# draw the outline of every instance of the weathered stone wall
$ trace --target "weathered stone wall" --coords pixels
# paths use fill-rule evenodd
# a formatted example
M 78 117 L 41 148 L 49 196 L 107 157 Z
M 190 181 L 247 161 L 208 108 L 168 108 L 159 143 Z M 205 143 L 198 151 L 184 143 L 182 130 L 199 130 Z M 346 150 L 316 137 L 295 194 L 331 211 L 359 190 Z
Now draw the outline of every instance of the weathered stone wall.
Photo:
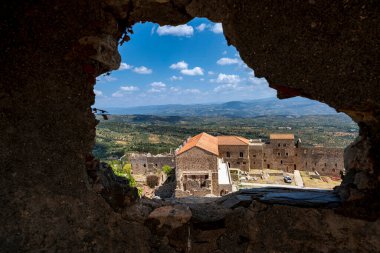
M 133 174 L 146 174 L 147 170 L 147 167 L 148 163 L 146 155 L 136 154 L 130 157 L 131 166 L 131 170 Z
M 212 247 L 226 252 L 263 251 L 378 252 L 380 196 L 380 137 L 379 40 L 379 1 L 281 1 L 221 0 L 107 1 L 25 1 L 17 0 L 1 2 L 0 31 L 1 36 L 0 69 L 1 74 L 0 85 L 0 204 L 0 245 L 3 252 L 36 252 L 40 251 L 77 252 L 174 252 L 188 243 L 187 237 L 176 236 L 183 230 L 171 229 L 169 239 L 149 229 L 144 223 L 144 217 L 163 202 L 153 202 L 147 206 L 137 205 L 120 214 L 113 211 L 101 196 L 91 189 L 87 179 L 85 161 L 94 143 L 96 120 L 89 110 L 94 101 L 93 87 L 96 75 L 118 68 L 120 60 L 117 50 L 117 40 L 122 37 L 126 28 L 139 21 L 150 21 L 174 25 L 187 22 L 194 16 L 207 17 L 216 22 L 223 22 L 224 33 L 228 42 L 236 47 L 245 63 L 255 70 L 256 75 L 265 77 L 282 98 L 300 95 L 323 102 L 351 116 L 360 125 L 360 136 L 345 152 L 345 167 L 349 170 L 339 191 L 345 201 L 338 214 L 333 210 L 275 205 L 258 205 L 254 209 L 236 208 L 227 220 L 220 209 L 214 212 L 207 206 L 194 205 L 193 214 L 207 213 L 211 216 L 194 215 L 194 250 L 198 252 L 205 248 L 205 237 Z M 351 216 L 378 221 L 366 221 L 345 217 Z
M 344 150 L 339 148 L 329 148 L 307 147 L 305 148 L 297 148 L 295 151 L 297 155 L 295 162 L 297 169 L 307 171 L 318 171 L 319 174 L 323 175 L 340 176 L 340 173 L 344 171 L 344 159 L 343 161 L 344 154 Z
M 264 144 L 260 145 L 250 145 L 249 148 L 249 155 L 250 165 L 250 169 L 263 169 L 264 167 L 263 158 L 263 154 Z
M 173 168 L 175 167 L 175 159 L 174 155 L 157 155 L 157 156 L 145 154 L 135 154 L 131 155 L 130 160 L 132 168 L 132 172 L 135 174 L 142 174 L 144 175 L 160 173 L 162 172 L 162 168 L 164 165 L 168 165 Z
M 168 165 L 172 168 L 175 168 L 175 159 L 174 155 L 169 155 L 171 156 L 153 156 L 147 157 L 148 169 L 148 173 L 152 173 L 161 172 L 164 165 Z
M 280 142 L 272 142 L 268 144 L 258 145 L 249 145 L 249 152 L 250 168 L 253 169 L 269 169 L 267 168 L 281 170 L 292 173 L 296 169 L 303 171 L 318 171 L 321 175 L 340 176 L 340 173 L 345 170 L 344 165 L 343 156 L 344 149 L 338 148 L 312 147 L 301 147 L 303 146 L 296 147 L 291 140 L 286 143 Z M 283 144 L 286 144 L 285 148 Z
M 244 171 L 248 171 L 249 169 L 249 163 L 248 156 L 249 154 L 248 145 L 219 145 L 218 147 L 219 151 L 219 155 L 224 158 L 222 159 L 227 163 L 228 163 L 231 168 L 238 168 Z M 243 157 L 240 157 L 240 152 L 243 153 Z M 227 152 L 229 152 L 230 156 L 230 157 L 227 156 Z
M 210 188 L 212 194 L 217 194 L 218 189 L 217 186 L 218 181 L 217 174 L 217 156 L 200 148 L 194 147 L 189 150 L 176 156 L 176 171 L 177 189 L 184 190 L 183 184 L 187 184 L 184 175 L 185 174 L 190 175 L 194 174 L 195 175 L 202 173 L 202 175 L 207 175 L 209 180 L 211 181 Z M 185 190 L 190 190 L 189 188 Z

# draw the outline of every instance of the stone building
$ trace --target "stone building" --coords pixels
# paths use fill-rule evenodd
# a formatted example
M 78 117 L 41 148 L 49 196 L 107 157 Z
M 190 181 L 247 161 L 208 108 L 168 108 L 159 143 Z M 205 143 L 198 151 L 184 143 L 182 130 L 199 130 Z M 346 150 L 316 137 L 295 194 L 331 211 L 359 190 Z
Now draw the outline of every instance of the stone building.
M 228 165 L 224 163 L 220 155 L 218 147 L 218 138 L 205 133 L 201 133 L 189 139 L 176 153 L 176 175 L 177 185 L 175 195 L 179 197 L 192 195 L 197 196 L 204 196 L 208 194 L 212 194 L 218 196 L 222 193 L 231 192 L 232 188 Z
M 229 167 L 238 168 L 242 170 L 249 171 L 249 140 L 245 138 L 237 136 L 217 136 L 218 144 L 219 156 L 223 157 L 224 161 L 228 163 Z
M 293 134 L 270 134 L 269 142 L 265 143 L 260 141 L 249 143 L 250 161 L 250 169 L 276 169 L 288 172 L 293 172 L 294 170 L 311 171 L 317 171 L 320 175 L 340 176 L 340 172 L 344 170 L 343 153 L 345 149 L 339 148 L 313 147 L 302 147 L 300 139 L 295 142 Z
M 204 196 L 208 194 L 219 195 L 232 190 L 230 175 L 230 168 L 237 169 L 248 172 L 254 169 L 259 170 L 268 169 L 282 171 L 291 173 L 295 170 L 310 171 L 316 171 L 321 175 L 340 176 L 340 172 L 344 171 L 343 154 L 343 149 L 339 148 L 309 147 L 301 147 L 301 140 L 295 141 L 294 134 L 270 134 L 268 143 L 260 140 L 249 140 L 245 138 L 237 136 L 219 136 L 215 137 L 205 133 L 201 133 L 189 139 L 176 153 L 176 176 L 177 184 L 176 197 L 192 195 L 199 196 Z
M 173 168 L 175 167 L 175 159 L 174 154 L 169 153 L 167 154 L 163 154 L 153 155 L 149 153 L 147 154 L 132 153 L 129 158 L 131 163 L 131 165 L 132 173 L 137 174 L 147 175 L 152 174 L 156 174 L 157 172 L 161 172 L 161 170 L 164 165 L 168 165 Z

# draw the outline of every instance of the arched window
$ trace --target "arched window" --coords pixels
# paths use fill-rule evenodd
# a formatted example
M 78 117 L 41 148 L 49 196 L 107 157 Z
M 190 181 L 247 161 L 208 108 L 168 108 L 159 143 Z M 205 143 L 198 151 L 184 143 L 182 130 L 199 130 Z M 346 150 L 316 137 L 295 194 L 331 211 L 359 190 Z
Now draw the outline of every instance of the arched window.
M 227 152 L 226 155 L 228 157 L 230 157 L 230 152 Z

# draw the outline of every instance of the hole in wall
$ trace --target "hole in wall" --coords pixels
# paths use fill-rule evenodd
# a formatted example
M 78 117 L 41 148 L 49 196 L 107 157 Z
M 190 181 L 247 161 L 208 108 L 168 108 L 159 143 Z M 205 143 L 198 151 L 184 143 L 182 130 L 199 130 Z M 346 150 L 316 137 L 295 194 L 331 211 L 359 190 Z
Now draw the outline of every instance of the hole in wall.
M 143 194 L 152 197 L 155 192 L 144 185 L 147 176 L 157 175 L 161 180 L 159 184 L 181 189 L 184 195 L 211 196 L 234 191 L 240 188 L 254 187 L 258 184 L 296 185 L 296 180 L 287 183 L 283 176 L 293 176 L 294 170 L 299 170 L 305 186 L 331 188 L 341 183 L 340 177 L 344 174 L 343 148 L 353 141 L 358 132 L 358 127 L 349 117 L 321 103 L 300 97 L 282 100 L 276 98 L 276 91 L 270 88 L 264 78 L 255 77 L 253 70 L 244 63 L 233 46 L 228 46 L 222 32 L 221 25 L 202 18 L 196 18 L 187 24 L 179 26 L 160 26 L 152 23 L 136 24 L 133 28 L 134 32 L 129 42 L 120 47 L 122 62 L 119 69 L 99 77 L 95 88 L 96 100 L 95 107 L 107 110 L 110 114 L 109 120 L 99 117 L 100 122 L 97 128 L 97 137 L 94 155 L 98 158 L 109 163 L 118 175 L 132 174 Z M 238 136 L 248 141 L 246 146 L 236 148 L 236 144 L 219 147 L 220 153 L 215 155 L 225 165 L 229 174 L 231 187 L 221 190 L 217 186 L 217 177 L 210 171 L 220 169 L 217 164 L 206 162 L 208 158 L 198 163 L 190 155 L 186 164 L 178 166 L 178 159 L 173 159 L 179 151 L 191 141 L 190 137 L 195 136 L 205 131 L 212 136 Z M 294 135 L 283 139 L 271 138 L 270 133 Z M 307 168 L 307 162 L 314 164 L 314 168 Z M 164 191 L 165 196 L 171 195 Z

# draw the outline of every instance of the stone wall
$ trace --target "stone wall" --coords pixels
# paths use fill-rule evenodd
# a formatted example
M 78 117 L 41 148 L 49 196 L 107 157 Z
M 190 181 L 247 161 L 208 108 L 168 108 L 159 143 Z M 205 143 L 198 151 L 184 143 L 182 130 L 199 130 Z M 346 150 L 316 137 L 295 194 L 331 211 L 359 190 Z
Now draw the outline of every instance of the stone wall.
M 280 205 L 257 205 L 247 208 L 237 206 L 228 217 L 224 209 L 213 209 L 206 205 L 192 205 L 191 238 L 192 250 L 200 253 L 202 249 L 222 250 L 226 252 L 262 251 L 277 252 L 379 252 L 380 170 L 380 90 L 378 86 L 379 76 L 379 4 L 376 0 L 342 1 L 310 1 L 192 0 L 139 1 L 135 0 L 78 1 L 26 1 L 16 0 L 1 2 L 0 29 L 0 71 L 1 75 L 0 84 L 0 201 L 0 243 L 2 252 L 180 252 L 183 245 L 189 245 L 188 237 L 180 235 L 189 227 L 163 227 L 166 231 L 158 231 L 145 224 L 145 217 L 164 202 L 154 201 L 144 205 L 138 204 L 120 213 L 115 212 L 89 184 L 85 163 L 94 143 L 96 121 L 89 108 L 94 102 L 93 86 L 98 75 L 118 68 L 120 61 L 117 47 L 119 39 L 129 40 L 124 31 L 138 21 L 150 21 L 165 25 L 183 24 L 197 16 L 223 23 L 224 34 L 228 42 L 236 47 L 245 63 L 255 70 L 255 76 L 265 77 L 281 98 L 299 95 L 320 101 L 348 114 L 358 123 L 360 130 L 358 139 L 345 150 L 345 167 L 349 170 L 338 192 L 344 201 L 339 209 L 303 208 Z
M 176 156 L 176 171 L 177 189 L 191 191 L 189 188 L 185 189 L 183 184 L 187 184 L 187 179 L 192 180 L 192 176 L 197 177 L 198 175 L 207 176 L 207 178 L 210 182 L 206 188 L 210 188 L 210 193 L 217 195 L 218 190 L 217 185 L 218 181 L 217 172 L 217 156 L 211 153 L 197 147 L 194 147 L 189 150 Z M 184 176 L 187 175 L 187 177 Z
M 238 168 L 244 171 L 248 171 L 249 169 L 249 160 L 248 158 L 249 154 L 248 145 L 219 145 L 218 147 L 220 156 L 223 157 L 224 161 L 229 164 L 229 167 L 234 168 Z M 240 153 L 244 153 L 242 157 L 241 158 Z M 228 158 L 227 153 L 229 153 L 229 157 Z
M 175 168 L 175 159 L 174 155 L 167 155 L 163 154 L 161 155 L 139 154 L 134 154 L 130 156 L 130 160 L 132 168 L 132 172 L 135 174 L 142 174 L 144 175 L 161 173 L 162 172 L 162 168 L 165 164 L 166 165 L 170 166 L 171 168 Z
M 295 160 L 296 168 L 300 170 L 309 171 L 316 171 L 322 175 L 329 175 L 336 176 L 340 177 L 340 173 L 344 171 L 344 159 L 343 161 L 344 154 L 344 150 L 339 148 L 321 148 L 313 147 L 311 148 L 297 148 L 296 151 L 297 156 Z
M 344 149 L 340 148 L 310 147 L 294 146 L 293 142 L 289 142 L 285 148 L 282 144 L 278 147 L 278 143 L 271 142 L 270 144 L 254 145 L 249 145 L 249 151 L 250 169 L 278 169 L 286 172 L 293 173 L 295 169 L 303 171 L 317 171 L 322 175 L 327 175 L 341 177 L 341 172 L 345 171 L 344 162 Z

